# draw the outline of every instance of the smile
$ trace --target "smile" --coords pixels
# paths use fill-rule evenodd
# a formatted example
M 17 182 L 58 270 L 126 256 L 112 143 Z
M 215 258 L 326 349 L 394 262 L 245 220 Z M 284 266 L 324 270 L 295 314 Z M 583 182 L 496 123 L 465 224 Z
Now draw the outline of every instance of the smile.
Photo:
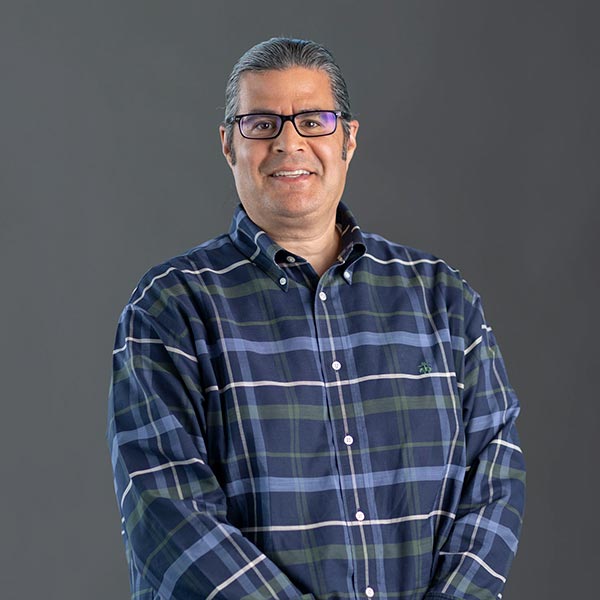
M 294 178 L 299 177 L 305 175 L 310 175 L 311 173 L 306 170 L 295 170 L 293 171 L 277 171 L 270 176 L 275 177 L 289 177 Z

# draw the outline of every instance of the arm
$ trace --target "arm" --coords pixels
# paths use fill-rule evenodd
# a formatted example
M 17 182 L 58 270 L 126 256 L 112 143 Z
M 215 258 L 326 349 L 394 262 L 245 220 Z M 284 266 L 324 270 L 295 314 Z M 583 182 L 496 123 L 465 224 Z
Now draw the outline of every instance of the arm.
M 272 561 L 227 521 L 226 498 L 208 463 L 203 431 L 202 388 L 193 343 L 182 324 L 161 314 L 160 324 L 142 308 L 129 305 L 123 313 L 118 328 L 109 404 L 109 422 L 108 435 L 115 478 L 115 487 L 122 518 L 131 570 L 151 585 L 159 597 L 172 600 L 266 598 L 288 599 L 313 598 L 310 594 L 303 596 Z
M 436 571 L 425 600 L 492 600 L 500 598 L 513 557 L 516 553 L 524 506 L 524 464 L 515 425 L 519 410 L 518 401 L 508 381 L 502 358 L 491 329 L 486 324 L 479 296 L 466 286 L 465 317 L 464 387 L 462 406 L 465 428 L 467 473 L 454 525 L 440 551 Z

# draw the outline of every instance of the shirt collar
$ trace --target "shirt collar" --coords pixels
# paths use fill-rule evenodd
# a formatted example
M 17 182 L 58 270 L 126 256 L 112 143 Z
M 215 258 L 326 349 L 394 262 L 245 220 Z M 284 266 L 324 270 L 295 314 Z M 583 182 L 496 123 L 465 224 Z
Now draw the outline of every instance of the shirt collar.
M 344 203 L 340 202 L 338 206 L 336 217 L 336 225 L 341 232 L 342 248 L 339 257 L 340 262 L 345 263 L 347 268 L 366 252 L 366 244 L 360 229 L 353 214 L 350 210 Z
M 286 272 L 278 265 L 277 254 L 285 250 L 271 238 L 251 220 L 240 203 L 236 209 L 232 219 L 229 235 L 235 247 L 268 275 L 281 287 L 287 288 L 287 284 L 282 285 L 281 280 L 287 280 Z M 352 213 L 344 203 L 340 202 L 337 209 L 336 224 L 341 234 L 342 248 L 338 257 L 339 263 L 345 263 L 347 271 L 351 265 L 366 252 L 366 245 L 359 227 Z

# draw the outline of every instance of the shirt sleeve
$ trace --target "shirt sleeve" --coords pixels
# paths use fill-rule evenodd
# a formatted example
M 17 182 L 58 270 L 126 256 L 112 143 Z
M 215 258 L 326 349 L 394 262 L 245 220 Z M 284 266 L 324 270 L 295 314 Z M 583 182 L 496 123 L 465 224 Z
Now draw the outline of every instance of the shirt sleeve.
M 515 424 L 519 411 L 518 399 L 509 383 L 503 360 L 492 330 L 486 322 L 479 296 L 466 285 L 465 334 L 462 409 L 465 433 L 467 471 L 454 524 L 440 549 L 435 573 L 425 600 L 493 600 L 502 598 L 502 592 L 511 563 L 517 549 L 524 507 L 525 481 L 524 463 Z
M 160 322 L 143 309 L 128 304 L 119 321 L 109 402 L 108 436 L 114 473 L 116 494 L 122 517 L 123 529 L 132 578 L 132 595 L 135 576 L 150 584 L 154 591 L 153 598 L 187 600 L 204 598 L 208 600 L 277 598 L 282 599 L 314 598 L 311 594 L 303 595 L 271 560 L 227 520 L 226 498 L 209 464 L 203 432 L 205 423 L 202 407 L 202 387 L 194 344 L 179 323 L 171 323 L 161 315 Z

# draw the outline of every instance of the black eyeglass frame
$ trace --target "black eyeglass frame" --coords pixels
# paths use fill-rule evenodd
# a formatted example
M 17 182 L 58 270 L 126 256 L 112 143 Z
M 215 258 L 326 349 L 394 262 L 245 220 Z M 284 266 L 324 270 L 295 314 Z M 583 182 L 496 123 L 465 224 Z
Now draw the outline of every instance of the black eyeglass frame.
M 310 138 L 327 136 L 336 133 L 338 121 L 341 118 L 346 120 L 350 120 L 351 116 L 350 114 L 340 110 L 306 110 L 290 115 L 283 115 L 275 113 L 250 113 L 237 115 L 227 120 L 227 124 L 231 124 L 237 122 L 240 133 L 245 139 L 260 140 L 274 139 L 280 135 L 286 121 L 291 121 L 297 133 L 302 137 Z M 316 113 L 330 113 L 336 116 L 334 129 L 330 132 L 326 133 L 311 135 L 307 135 L 300 132 L 295 122 L 295 118 L 304 114 L 313 114 Z M 243 134 L 241 121 L 244 117 L 255 116 L 262 116 L 277 117 L 281 120 L 279 128 L 274 135 L 263 137 L 250 137 Z

